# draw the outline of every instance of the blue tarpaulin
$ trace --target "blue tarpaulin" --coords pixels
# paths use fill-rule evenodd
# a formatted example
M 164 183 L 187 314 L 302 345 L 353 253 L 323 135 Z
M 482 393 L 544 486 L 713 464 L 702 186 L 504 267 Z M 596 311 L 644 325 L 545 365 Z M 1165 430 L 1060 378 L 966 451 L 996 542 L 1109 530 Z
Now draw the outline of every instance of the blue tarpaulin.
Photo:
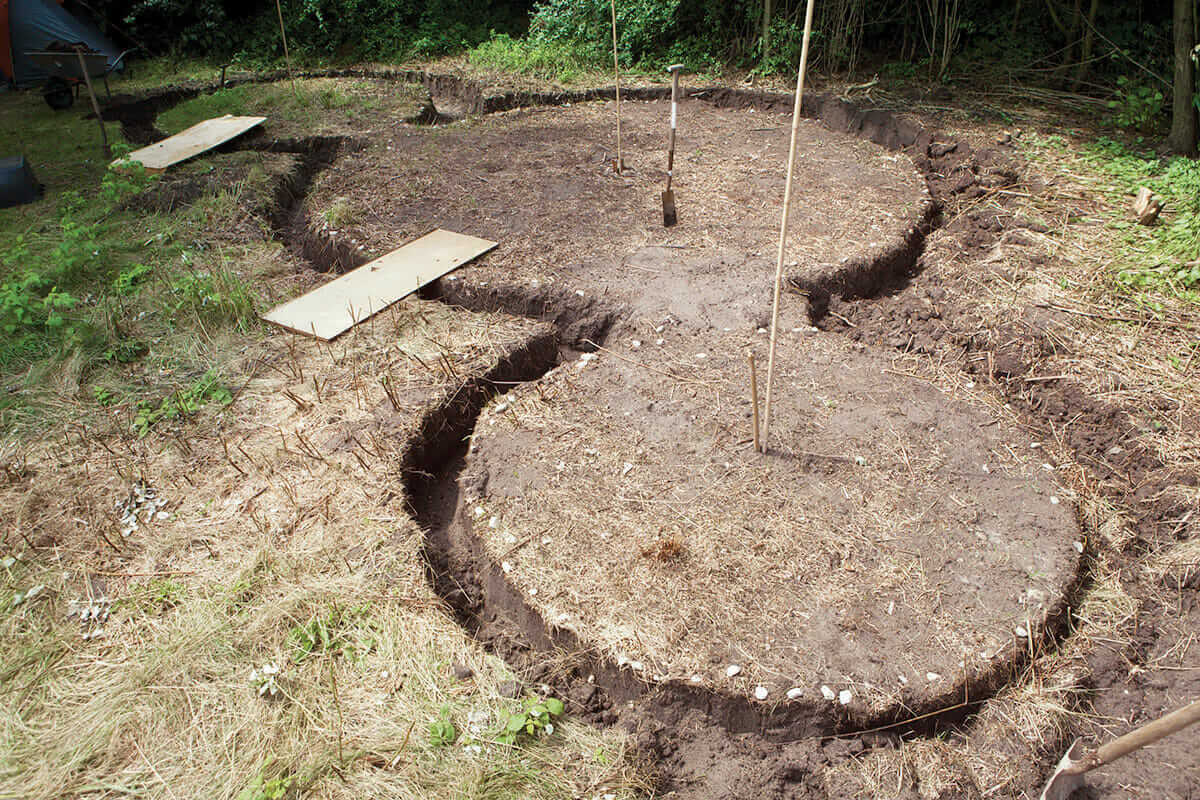
M 21 87 L 43 83 L 49 76 L 25 55 L 27 51 L 43 50 L 49 42 L 58 41 L 70 43 L 84 42 L 92 49 L 107 55 L 110 67 L 121 53 L 116 46 L 91 24 L 78 19 L 50 0 L 8 0 L 8 21 L 0 20 L 0 25 L 8 23 L 14 83 Z

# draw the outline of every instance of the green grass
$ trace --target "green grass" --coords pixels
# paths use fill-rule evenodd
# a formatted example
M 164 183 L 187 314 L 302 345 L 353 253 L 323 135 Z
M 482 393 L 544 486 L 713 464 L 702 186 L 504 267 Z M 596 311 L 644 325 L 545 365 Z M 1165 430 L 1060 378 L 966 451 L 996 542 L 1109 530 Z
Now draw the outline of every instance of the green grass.
M 1093 181 L 1111 203 L 1106 226 L 1114 233 L 1117 246 L 1111 280 L 1114 289 L 1148 310 L 1161 311 L 1166 301 L 1200 304 L 1200 233 L 1200 162 L 1182 157 L 1164 158 L 1136 150 L 1126 144 L 1105 137 L 1074 147 L 1060 136 L 1030 137 L 1026 151 L 1034 158 L 1050 156 L 1076 163 L 1083 173 L 1094 176 Z M 1141 186 L 1147 187 L 1165 200 L 1165 209 L 1160 219 L 1150 227 L 1135 222 L 1131 210 L 1132 200 Z
M 221 362 L 230 344 L 226 331 L 248 333 L 254 327 L 254 297 L 240 255 L 279 249 L 272 241 L 231 240 L 217 227 L 244 216 L 240 198 L 255 170 L 240 166 L 244 179 L 222 184 L 188 208 L 171 213 L 153 213 L 130 205 L 128 200 L 146 189 L 147 179 L 111 170 L 99 144 L 99 127 L 73 112 L 54 113 L 35 91 L 0 94 L 0 153 L 24 153 L 47 191 L 41 201 L 0 211 L 0 374 L 6 391 L 0 393 L 0 431 L 9 432 L 23 425 L 44 426 L 52 408 L 64 413 L 88 413 L 102 397 L 105 405 L 153 403 L 157 409 L 165 396 L 186 396 L 193 381 Z M 116 150 L 126 146 L 116 125 L 107 126 Z
M 299 137 L 337 132 L 344 123 L 361 119 L 373 113 L 383 113 L 391 117 L 407 117 L 420 109 L 420 94 L 415 87 L 389 87 L 384 91 L 371 81 L 353 81 L 329 78 L 297 79 L 294 90 L 290 81 L 245 84 L 202 95 L 179 104 L 159 115 L 158 125 L 166 133 L 176 133 L 203 120 L 226 114 L 264 116 L 268 118 L 265 124 L 272 134 Z
M 1127 213 L 1128 199 L 1142 186 L 1148 187 L 1166 201 L 1166 210 L 1159 222 L 1152 226 L 1141 226 L 1124 216 L 1112 220 L 1111 226 L 1120 232 L 1127 260 L 1115 275 L 1116 283 L 1133 294 L 1142 294 L 1149 307 L 1155 307 L 1154 293 L 1175 297 L 1190 303 L 1200 303 L 1200 251 L 1200 162 L 1180 156 L 1164 160 L 1148 154 L 1140 154 L 1113 140 L 1102 138 L 1083 149 L 1083 160 L 1115 181 L 1121 210 Z
M 555 80 L 568 83 L 587 73 L 595 71 L 602 66 L 589 54 L 569 45 L 551 42 L 532 43 L 524 39 L 515 39 L 505 34 L 499 34 L 468 52 L 468 61 L 482 68 L 521 74 L 545 80 Z

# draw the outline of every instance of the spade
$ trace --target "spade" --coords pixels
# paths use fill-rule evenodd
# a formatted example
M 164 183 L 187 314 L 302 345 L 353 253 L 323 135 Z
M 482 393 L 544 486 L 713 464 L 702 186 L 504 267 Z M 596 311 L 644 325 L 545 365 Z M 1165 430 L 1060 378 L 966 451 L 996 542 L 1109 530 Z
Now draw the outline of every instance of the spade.
M 671 110 L 666 189 L 662 194 L 663 214 L 663 223 L 665 227 L 670 227 L 676 224 L 677 220 L 675 198 L 672 188 L 673 166 L 675 147 L 679 82 L 679 74 L 684 65 L 676 64 L 667 67 L 672 76 Z

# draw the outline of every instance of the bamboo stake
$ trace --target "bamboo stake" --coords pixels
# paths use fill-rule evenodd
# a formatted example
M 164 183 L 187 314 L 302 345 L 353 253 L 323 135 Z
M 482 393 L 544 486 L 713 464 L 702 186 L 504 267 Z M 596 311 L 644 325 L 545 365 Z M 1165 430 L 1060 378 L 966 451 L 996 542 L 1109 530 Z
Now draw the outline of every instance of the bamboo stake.
M 615 0 L 610 0 L 612 19 L 612 32 L 614 63 L 616 110 L 616 154 L 615 170 L 618 175 L 622 174 L 623 166 L 621 140 L 620 90 L 619 73 L 617 22 L 615 4 Z
M 84 79 L 93 110 L 101 130 L 104 153 L 106 158 L 111 158 L 111 152 L 107 136 L 104 120 L 94 93 L 93 88 L 85 59 L 83 57 L 83 50 L 79 47 L 74 48 L 78 58 L 81 73 Z
M 299 100 L 299 96 L 291 66 L 281 6 L 281 0 L 276 0 L 277 10 L 285 58 L 285 62 L 294 94 Z
M 753 438 L 754 448 L 756 452 L 760 450 L 759 421 L 759 413 L 757 379 L 756 364 L 752 350 L 748 355 L 750 374 L 750 381 L 752 400 L 752 410 Z
M 780 236 L 777 255 L 777 266 L 774 285 L 766 392 L 761 437 L 761 452 L 767 452 L 768 441 L 779 310 L 786 240 L 788 232 L 792 193 L 793 177 L 799 121 L 801 114 L 804 83 L 813 15 L 814 0 L 808 0 L 807 5 L 792 123 Z

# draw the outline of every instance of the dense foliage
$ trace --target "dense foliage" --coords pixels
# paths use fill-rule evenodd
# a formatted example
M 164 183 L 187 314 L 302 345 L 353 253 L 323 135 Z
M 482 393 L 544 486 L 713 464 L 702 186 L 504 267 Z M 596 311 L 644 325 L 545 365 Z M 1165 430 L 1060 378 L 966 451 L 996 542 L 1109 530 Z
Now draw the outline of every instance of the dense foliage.
M 816 4 L 814 66 L 818 70 L 868 75 L 882 70 L 940 81 L 990 69 L 1010 80 L 1105 96 L 1115 101 L 1114 117 L 1127 128 L 1142 128 L 1165 117 L 1172 91 L 1172 0 L 1020 0 L 822 0 Z M 611 59 L 610 0 L 280 0 L 293 51 L 307 61 L 430 57 L 478 47 L 479 62 L 551 76 L 605 66 Z M 798 62 L 805 0 L 617 0 L 616 5 L 622 59 L 627 66 L 654 69 L 681 60 L 693 69 L 715 71 L 732 66 L 764 73 L 789 72 Z M 174 52 L 236 58 L 245 65 L 277 62 L 282 55 L 274 0 L 93 0 L 96 9 L 128 39 L 136 40 L 152 53 Z

